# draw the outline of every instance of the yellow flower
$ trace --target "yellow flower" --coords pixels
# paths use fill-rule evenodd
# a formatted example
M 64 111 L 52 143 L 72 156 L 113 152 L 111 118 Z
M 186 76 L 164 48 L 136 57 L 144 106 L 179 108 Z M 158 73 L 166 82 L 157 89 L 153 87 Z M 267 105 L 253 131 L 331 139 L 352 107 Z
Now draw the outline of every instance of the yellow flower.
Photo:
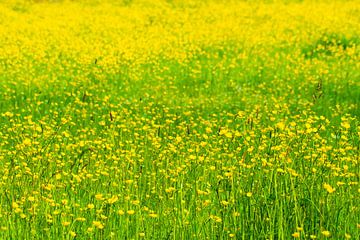
M 204 199 L 203 206 L 205 207 L 209 206 L 211 202 L 211 200 L 207 199 L 205 201 Z
M 72 222 L 65 221 L 61 223 L 63 224 L 62 225 L 65 227 L 70 225 L 71 223 Z
M 31 203 L 32 202 L 36 200 L 35 199 L 33 196 L 29 196 L 28 199 Z
M 135 205 L 139 205 L 140 203 L 140 201 L 138 200 L 133 200 L 132 199 L 131 204 Z
M 226 132 L 224 135 L 228 138 L 232 138 L 232 133 L 230 132 Z
M 16 208 L 14 209 L 19 208 L 19 206 L 16 202 L 12 202 L 12 208 Z
M 27 138 L 26 137 L 23 141 L 23 144 L 26 146 L 30 146 L 31 144 L 31 139 Z
M 149 217 L 153 218 L 157 218 L 158 216 L 158 214 L 154 213 L 149 213 Z
M 215 171 L 216 169 L 216 167 L 215 166 L 211 166 L 208 168 L 212 171 Z
M 286 126 L 284 122 L 278 122 L 276 125 L 276 127 L 280 129 L 280 130 L 284 130 Z
M 239 217 L 240 215 L 240 213 L 238 212 L 234 212 L 233 215 L 235 217 Z
M 87 207 L 89 209 L 94 209 L 95 205 L 93 204 L 88 204 Z
M 331 194 L 332 193 L 336 191 L 334 190 L 336 189 L 332 188 L 332 186 L 326 183 L 324 183 L 323 186 L 326 191 Z
M 104 225 L 99 221 L 93 221 L 93 226 L 101 230 L 102 229 L 104 229 Z
M 299 238 L 300 237 L 300 233 L 299 232 L 295 232 L 291 235 L 295 238 Z
M 16 213 L 22 213 L 24 211 L 20 208 L 17 208 L 13 211 Z
M 350 123 L 348 122 L 342 122 L 341 125 L 343 128 L 348 129 L 351 127 Z
M 96 194 L 95 197 L 96 200 L 104 200 L 103 194 Z
M 70 231 L 69 233 L 71 237 L 76 237 L 77 234 L 73 231 Z
M 221 129 L 219 133 L 219 135 L 224 135 L 228 133 L 228 130 L 226 129 Z
M 132 215 L 136 213 L 135 212 L 134 210 L 128 210 L 127 213 L 128 215 Z
M 115 195 L 113 196 L 106 201 L 110 204 L 112 204 L 118 201 L 118 197 Z
M 177 190 L 173 187 L 170 187 L 166 189 L 165 190 L 166 193 L 170 193 L 175 191 Z
M 215 222 L 220 223 L 222 222 L 222 219 L 219 217 L 214 215 L 210 215 L 210 218 L 214 220 Z
M 331 235 L 330 231 L 325 230 L 321 232 L 323 236 L 324 235 L 326 237 L 330 237 Z
M 5 113 L 1 115 L 11 118 L 15 115 L 14 114 L 10 112 L 5 112 Z
M 84 222 L 87 220 L 83 217 L 79 217 L 74 219 L 77 221 Z

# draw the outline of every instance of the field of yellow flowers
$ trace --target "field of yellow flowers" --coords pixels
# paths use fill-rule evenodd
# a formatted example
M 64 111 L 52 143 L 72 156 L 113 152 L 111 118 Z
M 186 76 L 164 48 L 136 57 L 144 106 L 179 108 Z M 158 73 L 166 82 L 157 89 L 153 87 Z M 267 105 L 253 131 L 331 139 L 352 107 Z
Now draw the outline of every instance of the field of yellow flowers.
M 360 124 L 360 2 L 335 0 L 294 0 L 250 1 L 192 0 L 44 1 L 2 0 L 0 7 L 0 239 L 327 239 L 360 239 Z

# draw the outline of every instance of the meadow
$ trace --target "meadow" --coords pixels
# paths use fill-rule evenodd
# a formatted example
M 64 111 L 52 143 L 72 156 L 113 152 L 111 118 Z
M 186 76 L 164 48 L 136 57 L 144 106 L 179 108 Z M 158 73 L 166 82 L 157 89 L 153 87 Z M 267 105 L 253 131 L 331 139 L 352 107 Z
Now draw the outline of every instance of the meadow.
M 295 0 L 241 1 L 201 0 L 46 1 L 2 0 L 0 7 L 0 239 L 360 239 L 360 124 L 360 2 L 336 0 Z

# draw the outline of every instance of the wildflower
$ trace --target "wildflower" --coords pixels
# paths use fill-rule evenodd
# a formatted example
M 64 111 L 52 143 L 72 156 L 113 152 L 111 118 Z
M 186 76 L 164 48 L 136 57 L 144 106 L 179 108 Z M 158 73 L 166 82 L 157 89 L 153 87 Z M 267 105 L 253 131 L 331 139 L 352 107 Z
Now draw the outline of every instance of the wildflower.
M 105 198 L 104 199 L 103 194 L 96 194 L 95 197 L 96 200 L 104 200 Z
M 295 232 L 291 235 L 295 238 L 299 238 L 300 237 L 300 233 L 299 232 Z
M 81 222 L 85 222 L 86 220 L 86 218 L 82 217 L 77 217 L 79 218 L 75 218 L 75 220 Z
M 341 126 L 346 129 L 350 129 L 351 126 L 349 122 L 343 122 L 342 121 Z
M 276 127 L 280 129 L 280 130 L 284 130 L 286 125 L 285 124 L 284 122 L 278 122 L 276 125 Z
M 225 135 L 229 133 L 227 129 L 221 129 L 219 132 L 220 137 L 221 135 Z
M 177 190 L 173 187 L 170 187 L 166 189 L 165 190 L 166 193 L 170 193 L 175 191 Z
M 209 206 L 211 202 L 211 200 L 207 199 L 208 200 L 204 200 L 203 205 L 205 207 Z
M 136 213 L 135 212 L 134 210 L 128 210 L 127 213 L 128 215 L 132 215 Z
M 35 201 L 35 197 L 31 196 L 30 197 L 29 195 L 28 200 L 31 202 Z
M 335 192 L 335 189 L 331 187 L 332 186 L 326 183 L 324 183 L 323 186 L 326 191 L 331 194 L 331 193 Z
M 215 222 L 220 223 L 222 222 L 222 219 L 219 217 L 214 215 L 210 215 L 210 218 L 214 220 Z
M 95 205 L 90 203 L 90 204 L 87 205 L 87 207 L 89 210 L 94 209 Z
M 321 232 L 323 236 L 324 235 L 326 237 L 330 237 L 331 235 L 330 231 L 325 230 Z
M 110 204 L 112 204 L 118 201 L 118 197 L 115 195 L 113 196 L 106 201 Z
M 101 230 L 104 229 L 104 225 L 99 221 L 93 221 L 93 226 Z
M 214 171 L 216 170 L 216 167 L 215 166 L 211 166 L 210 165 L 209 170 Z
M 65 221 L 61 223 L 63 224 L 62 225 L 65 227 L 70 225 L 71 223 L 72 222 Z
M 158 214 L 154 213 L 149 213 L 149 217 L 153 218 L 157 218 L 158 216 Z
M 19 208 L 19 204 L 15 202 L 12 202 L 12 208 L 16 208 L 14 209 Z
M 238 212 L 234 212 L 233 215 L 235 217 L 239 217 L 240 215 L 240 213 Z
M 6 112 L 1 115 L 11 118 L 15 115 L 14 114 L 10 112 Z
M 23 144 L 26 146 L 30 146 L 32 142 L 31 143 L 31 139 L 27 138 L 26 137 L 23 141 Z

